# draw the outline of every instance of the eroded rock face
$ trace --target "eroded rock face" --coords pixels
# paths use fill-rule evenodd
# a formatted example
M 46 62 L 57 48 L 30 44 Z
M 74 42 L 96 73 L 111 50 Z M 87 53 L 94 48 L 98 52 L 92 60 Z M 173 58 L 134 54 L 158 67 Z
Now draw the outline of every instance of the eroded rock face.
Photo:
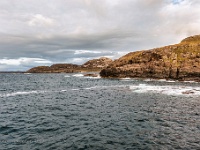
M 194 36 L 184 39 L 180 44 L 172 45 L 160 48 L 142 51 L 132 52 L 116 60 L 112 63 L 106 68 L 101 71 L 100 74 L 103 77 L 116 77 L 121 78 L 128 77 L 151 78 L 164 78 L 168 79 L 189 80 L 200 80 L 200 35 Z
M 87 62 L 82 65 L 70 64 L 55 64 L 49 67 L 50 66 L 41 66 L 35 67 L 27 71 L 27 73 L 68 73 L 83 72 L 98 71 L 98 72 L 102 69 L 108 66 L 112 61 L 111 59 L 104 57 L 102 57 L 98 59 L 94 59 Z

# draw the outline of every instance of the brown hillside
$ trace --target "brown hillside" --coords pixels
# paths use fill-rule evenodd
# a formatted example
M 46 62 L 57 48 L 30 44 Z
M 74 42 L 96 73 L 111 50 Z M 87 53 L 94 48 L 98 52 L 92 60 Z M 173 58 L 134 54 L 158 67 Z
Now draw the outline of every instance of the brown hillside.
M 136 52 L 132 52 L 116 60 L 105 69 L 103 69 L 99 74 L 103 77 L 128 77 L 151 78 L 162 78 L 171 79 L 188 80 L 192 79 L 193 80 L 200 80 L 200 34 L 195 36 L 189 37 L 181 41 L 181 43 L 177 44 L 149 50 L 138 51 Z

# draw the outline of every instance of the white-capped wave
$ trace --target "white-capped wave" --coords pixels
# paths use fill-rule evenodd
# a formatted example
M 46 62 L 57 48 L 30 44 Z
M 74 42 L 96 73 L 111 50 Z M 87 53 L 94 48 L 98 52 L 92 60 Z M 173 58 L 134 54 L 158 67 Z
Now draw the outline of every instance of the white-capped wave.
M 81 89 L 79 89 L 72 89 L 72 91 L 77 91 Z
M 95 87 L 87 87 L 89 88 L 85 88 L 83 89 L 89 90 L 97 88 Z
M 183 81 L 186 83 L 197 83 L 199 82 L 193 81 Z
M 138 85 L 134 85 L 130 86 L 130 88 L 133 92 L 140 93 L 157 93 L 169 95 L 187 95 L 189 96 L 194 95 L 198 95 L 199 97 L 200 93 L 200 87 L 184 86 L 174 86 L 176 85 L 172 86 L 168 85 L 166 86 L 152 85 L 144 84 L 140 84 Z
M 87 76 L 85 76 L 85 78 L 94 79 L 100 79 L 101 78 L 99 74 L 97 77 Z
M 159 79 L 156 81 L 165 82 L 168 80 L 164 79 Z
M 64 77 L 69 78 L 70 76 L 69 75 L 65 75 Z
M 152 79 L 146 78 L 148 79 L 144 79 L 144 81 L 152 81 Z
M 85 75 L 81 74 L 75 74 L 72 76 L 77 77 L 83 77 Z
M 120 78 L 120 80 L 131 80 L 131 78 L 127 78 L 129 77 L 125 78 Z
M 165 82 L 177 82 L 175 80 L 171 80 L 163 79 L 154 79 L 148 78 L 143 80 L 144 81 L 148 81 L 146 82 L 151 81 Z
M 2 95 L 0 95 L 0 97 L 13 97 L 13 96 L 17 96 L 17 95 L 28 95 L 28 94 L 36 94 L 36 93 L 40 93 L 40 92 L 37 91 L 17 91 L 18 92 L 6 93 L 6 94 L 2 94 Z M 42 93 L 42 92 L 41 93 Z
M 172 82 L 170 83 L 176 82 L 178 81 L 172 80 L 168 80 L 165 82 Z
M 61 90 L 61 92 L 67 92 L 67 90 Z

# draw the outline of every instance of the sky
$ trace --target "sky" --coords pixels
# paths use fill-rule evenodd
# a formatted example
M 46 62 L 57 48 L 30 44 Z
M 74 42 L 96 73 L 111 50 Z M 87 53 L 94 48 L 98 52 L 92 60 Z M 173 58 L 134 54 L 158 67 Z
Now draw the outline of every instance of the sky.
M 114 59 L 116 59 L 129 52 L 154 48 L 172 44 L 178 43 L 184 38 L 193 35 L 200 34 L 200 0 L 0 0 L 0 71 L 25 71 L 33 67 L 38 66 L 50 65 L 56 63 L 69 63 L 82 64 L 88 60 L 98 58 L 104 56 Z

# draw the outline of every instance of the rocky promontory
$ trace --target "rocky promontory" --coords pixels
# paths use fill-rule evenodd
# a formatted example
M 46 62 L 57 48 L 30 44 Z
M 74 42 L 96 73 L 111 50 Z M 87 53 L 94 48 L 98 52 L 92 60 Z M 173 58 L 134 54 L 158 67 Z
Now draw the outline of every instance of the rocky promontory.
M 107 67 L 100 72 L 101 77 L 124 78 L 128 77 L 135 78 L 151 78 L 166 79 L 187 80 L 191 80 L 200 81 L 200 35 L 195 35 L 197 36 L 192 36 L 187 38 L 183 40 L 178 44 L 166 46 L 165 47 L 157 48 L 149 50 L 145 50 L 128 53 L 128 54 L 118 59 L 113 62 Z
M 112 59 L 111 59 L 104 57 L 100 57 L 102 58 L 90 60 L 83 64 L 84 65 L 68 64 L 54 64 L 50 66 L 40 66 L 32 68 L 31 69 L 26 72 L 28 73 L 69 73 L 86 72 L 98 72 L 102 70 L 102 69 L 106 67 L 111 63 L 113 62 Z
M 70 73 L 77 72 L 75 71 L 81 67 L 79 65 L 71 64 L 54 64 L 50 66 L 39 66 L 32 68 L 26 72 L 29 73 L 62 73 L 67 72 L 65 73 Z

